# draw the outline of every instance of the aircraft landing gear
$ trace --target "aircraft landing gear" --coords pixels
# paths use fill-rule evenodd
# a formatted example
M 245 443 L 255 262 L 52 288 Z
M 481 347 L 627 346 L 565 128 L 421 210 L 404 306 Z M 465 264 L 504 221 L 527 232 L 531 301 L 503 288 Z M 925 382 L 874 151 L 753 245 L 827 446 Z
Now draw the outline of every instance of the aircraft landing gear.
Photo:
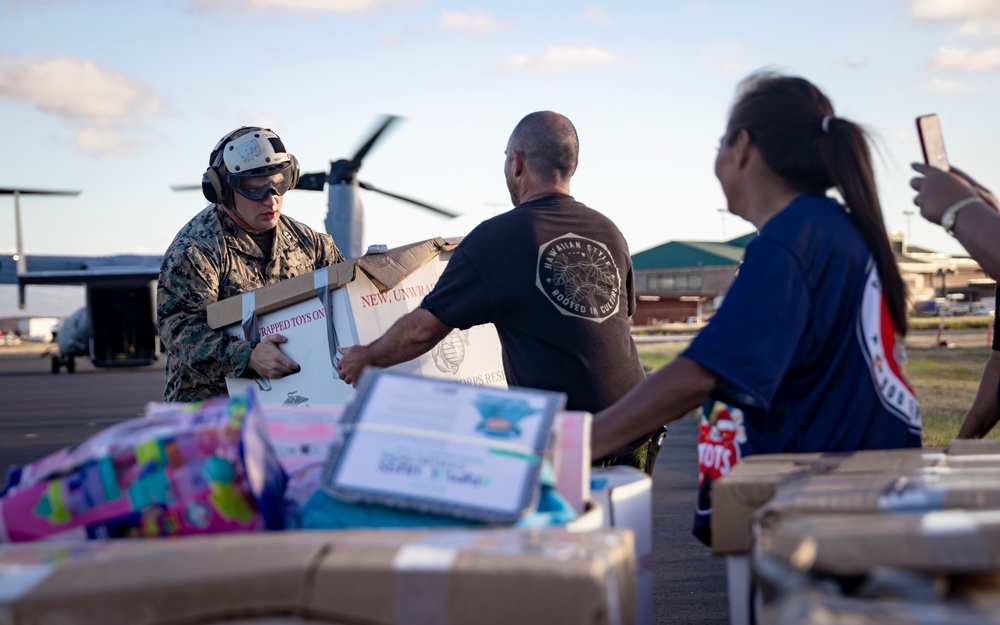
M 58 374 L 62 366 L 65 366 L 67 373 L 75 373 L 75 360 L 74 356 L 69 356 L 60 355 L 51 357 L 51 374 Z

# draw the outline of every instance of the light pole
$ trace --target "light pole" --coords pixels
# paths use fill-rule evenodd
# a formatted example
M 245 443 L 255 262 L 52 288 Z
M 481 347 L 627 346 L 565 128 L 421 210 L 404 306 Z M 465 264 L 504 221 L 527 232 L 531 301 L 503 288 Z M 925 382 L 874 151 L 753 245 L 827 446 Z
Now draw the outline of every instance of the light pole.
M 911 243 L 911 218 L 916 212 L 912 210 L 904 210 L 903 213 L 906 218 L 906 239 L 904 243 L 903 253 L 905 254 L 908 250 Z
M 724 241 L 726 238 L 726 215 L 728 211 L 726 208 L 717 208 L 717 212 L 719 212 L 721 216 L 722 228 L 722 240 Z

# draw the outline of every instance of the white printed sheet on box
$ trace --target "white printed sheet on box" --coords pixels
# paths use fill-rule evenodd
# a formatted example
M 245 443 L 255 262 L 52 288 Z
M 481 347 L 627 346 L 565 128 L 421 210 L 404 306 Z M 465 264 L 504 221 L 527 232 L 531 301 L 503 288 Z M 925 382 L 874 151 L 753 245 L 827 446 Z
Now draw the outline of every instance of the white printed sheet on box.
M 463 330 L 454 330 L 429 352 L 418 358 L 391 368 L 395 371 L 416 375 L 483 386 L 506 388 L 506 381 L 503 369 L 501 348 L 495 327 L 490 323 Z M 356 280 L 346 286 L 351 308 L 355 334 L 359 343 L 367 344 L 382 336 L 397 319 L 418 307 L 424 296 L 432 290 L 452 254 L 446 251 L 416 270 L 397 286 L 383 293 L 360 271 Z
M 327 316 L 323 305 L 318 298 L 312 298 L 258 317 L 258 329 L 261 339 L 272 334 L 280 334 L 288 340 L 280 346 L 281 351 L 302 367 L 299 373 L 268 381 L 263 389 L 254 379 L 226 378 L 229 395 L 243 394 L 249 386 L 256 386 L 261 403 L 267 405 L 339 406 L 345 404 L 353 394 L 353 388 L 340 380 L 331 361 L 327 325 Z M 349 323 L 346 298 L 338 296 L 338 288 L 333 297 L 333 322 L 340 345 L 352 345 L 358 343 Z M 243 339 L 243 330 L 238 324 L 226 328 L 227 334 Z

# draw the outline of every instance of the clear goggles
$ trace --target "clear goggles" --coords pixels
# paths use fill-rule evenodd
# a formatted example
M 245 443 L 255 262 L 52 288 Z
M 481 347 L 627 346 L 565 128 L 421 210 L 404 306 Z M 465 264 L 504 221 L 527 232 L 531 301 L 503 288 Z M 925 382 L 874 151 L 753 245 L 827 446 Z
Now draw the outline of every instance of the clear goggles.
M 285 172 L 268 177 L 241 177 L 229 176 L 228 181 L 233 190 L 245 198 L 255 201 L 259 201 L 271 194 L 282 196 L 291 188 L 291 177 Z

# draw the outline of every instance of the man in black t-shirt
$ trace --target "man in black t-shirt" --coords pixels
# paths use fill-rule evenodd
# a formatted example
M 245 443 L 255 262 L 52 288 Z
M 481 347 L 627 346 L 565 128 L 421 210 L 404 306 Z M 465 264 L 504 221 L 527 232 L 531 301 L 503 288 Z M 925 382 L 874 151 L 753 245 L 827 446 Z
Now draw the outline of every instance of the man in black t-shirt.
M 425 354 L 454 328 L 466 329 L 474 325 L 494 323 L 501 342 L 508 385 L 563 392 L 567 395 L 567 409 L 597 412 L 612 404 L 645 378 L 630 331 L 629 318 L 635 307 L 634 278 L 626 240 L 611 220 L 570 197 L 569 183 L 578 163 L 578 137 L 572 122 L 562 115 L 545 111 L 528 114 L 515 128 L 506 147 L 505 176 L 514 209 L 480 224 L 457 247 L 433 291 L 425 297 L 419 308 L 398 320 L 383 336 L 369 345 L 341 348 L 340 378 L 353 385 L 365 366 L 391 366 Z M 651 433 L 599 460 L 595 464 L 630 464 L 650 473 L 658 446 Z

